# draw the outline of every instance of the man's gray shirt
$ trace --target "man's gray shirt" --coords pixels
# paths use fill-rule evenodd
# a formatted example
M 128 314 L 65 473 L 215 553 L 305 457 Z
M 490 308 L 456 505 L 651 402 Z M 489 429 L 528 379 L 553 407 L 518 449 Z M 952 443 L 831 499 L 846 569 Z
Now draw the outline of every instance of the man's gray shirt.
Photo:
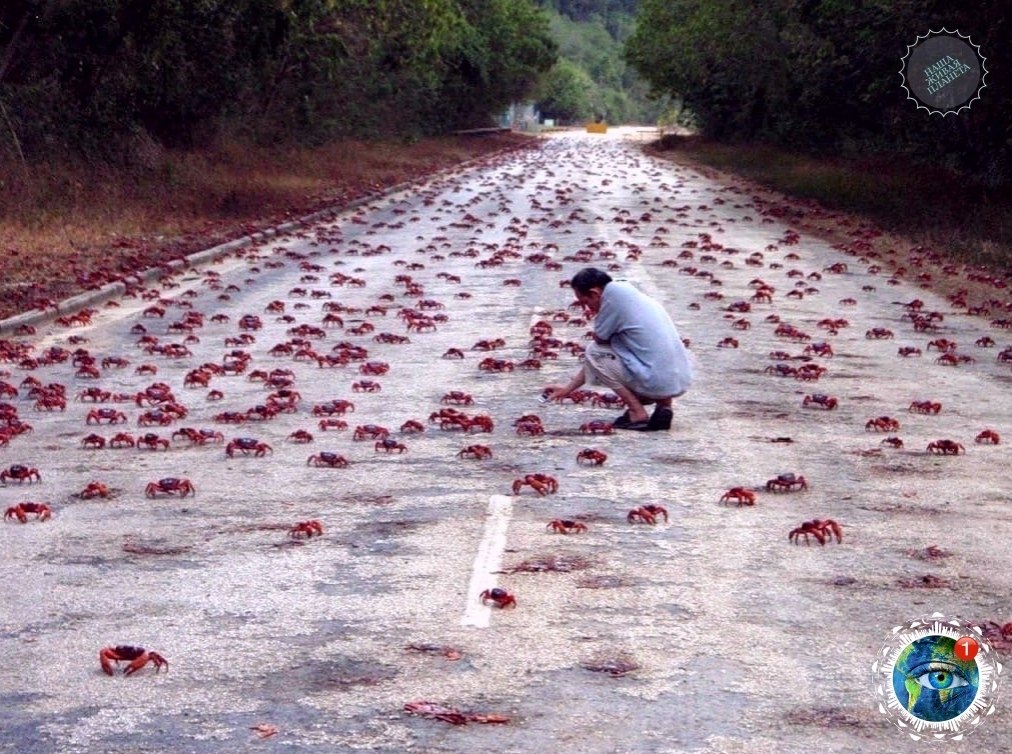
M 604 286 L 600 308 L 594 320 L 594 332 L 599 339 L 607 341 L 635 381 L 629 388 L 640 396 L 656 398 L 680 395 L 688 389 L 692 380 L 692 373 L 687 352 L 672 320 L 660 303 L 642 293 L 629 282 L 613 281 Z

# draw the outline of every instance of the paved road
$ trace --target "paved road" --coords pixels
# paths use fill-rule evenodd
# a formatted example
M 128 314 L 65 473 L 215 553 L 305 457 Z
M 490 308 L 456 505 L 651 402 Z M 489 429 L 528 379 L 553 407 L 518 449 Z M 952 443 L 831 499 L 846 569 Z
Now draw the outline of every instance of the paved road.
M 952 307 L 944 296 L 845 254 L 748 192 L 649 158 L 624 139 L 568 135 L 547 140 L 541 149 L 447 176 L 344 217 L 174 278 L 170 286 L 102 310 L 88 327 L 47 326 L 25 341 L 129 359 L 127 368 L 102 368 L 98 379 L 76 377 L 69 363 L 8 371 L 15 386 L 27 377 L 130 394 L 164 381 L 190 414 L 166 427 L 137 427 L 143 407 L 69 401 L 65 412 L 36 411 L 23 386 L 10 402 L 36 430 L 0 449 L 0 464 L 37 467 L 42 483 L 0 487 L 3 509 L 26 500 L 50 504 L 52 519 L 0 525 L 0 563 L 6 576 L 0 619 L 0 752 L 281 752 L 902 752 L 923 750 L 881 719 L 871 691 L 870 665 L 892 626 L 936 609 L 973 620 L 1008 621 L 1010 468 L 1005 446 L 977 445 L 973 438 L 986 427 L 1012 438 L 1009 367 L 994 360 L 1010 336 Z M 565 349 L 539 371 L 483 372 L 483 357 L 523 361 L 534 321 L 549 320 L 559 341 L 585 342 L 570 292 L 558 284 L 584 265 L 580 251 L 664 301 L 694 353 L 697 382 L 677 404 L 672 432 L 583 436 L 580 425 L 617 415 L 611 407 L 538 405 L 541 385 L 567 377 L 578 363 Z M 214 415 L 263 405 L 271 389 L 242 375 L 213 377 L 207 387 L 183 387 L 185 374 L 205 362 L 221 364 L 245 314 L 260 316 L 249 369 L 291 369 L 301 401 L 294 412 L 239 426 L 215 424 Z M 377 377 L 267 353 L 300 324 L 321 327 L 325 305 L 343 305 L 343 324 L 307 341 L 320 354 L 347 340 L 391 368 Z M 155 432 L 164 438 L 183 425 L 269 443 L 272 454 L 228 458 L 220 444 L 193 446 L 178 436 L 168 450 L 82 449 L 84 435 Z M 805 345 L 775 336 L 774 315 L 835 350 L 817 384 L 766 374 L 771 350 L 800 356 Z M 166 657 L 169 672 L 105 676 L 96 652 L 112 645 L 141 645 Z M 491 435 L 443 431 L 427 419 L 450 389 L 474 396 L 465 412 L 493 417 Z M 136 344 L 138 323 L 164 343 L 181 343 L 185 334 L 165 332 L 191 309 L 206 316 L 185 359 L 145 354 Z M 417 699 L 511 718 L 511 723 L 455 725 L 405 714 L 403 704 Z M 793 546 L 787 532 L 812 518 L 832 518 L 842 526 L 843 544 Z M 310 408 L 336 398 L 355 402 L 346 431 L 320 431 Z M 397 312 L 424 299 L 444 305 L 434 332 L 409 332 Z M 1012 732 L 1012 718 L 1004 705 L 975 736 L 975 746 L 999 751 Z M 937 333 L 916 333 L 901 304 L 916 298 L 946 315 Z M 387 454 L 351 437 L 365 423 L 386 426 L 407 451 Z M 904 449 L 885 448 L 864 423 L 883 414 L 899 418 Z M 509 494 L 513 480 L 536 471 L 558 479 L 557 495 Z M 145 498 L 145 484 L 168 477 L 188 478 L 196 496 Z M 647 503 L 665 506 L 671 521 L 653 526 L 627 524 L 626 511 Z M 975 363 L 941 366 L 927 342 L 952 339 Z M 786 471 L 805 476 L 808 491 L 770 495 L 764 482 Z M 516 595 L 516 610 L 481 607 L 477 593 L 497 586 Z M 775 289 L 771 301 L 734 314 L 728 305 L 753 297 L 757 277 Z M 723 506 L 718 499 L 733 485 L 757 490 L 754 507 Z M 86 426 L 87 411 L 104 407 L 124 411 L 128 424 Z M 511 422 L 531 411 L 542 416 L 544 436 L 516 436 Z M 325 451 L 346 456 L 348 468 L 309 468 L 306 458 Z M 306 519 L 322 522 L 324 536 L 293 541 L 287 530 Z M 112 499 L 81 500 L 71 496 L 93 480 L 114 488 Z M 554 518 L 579 519 L 589 531 L 566 536 L 545 531 Z M 944 438 L 963 444 L 965 456 L 927 454 L 927 443 Z M 836 410 L 802 409 L 804 395 L 836 396 Z M 577 465 L 577 452 L 589 447 L 608 454 L 601 467 Z M 914 399 L 943 403 L 939 414 L 907 413 Z M 473 442 L 490 446 L 492 459 L 457 458 Z M 424 434 L 401 435 L 397 428 L 412 418 L 426 425 Z M 470 350 L 477 340 L 505 340 L 495 353 Z M 832 335 L 817 326 L 825 318 L 849 320 Z M 381 383 L 379 393 L 352 391 L 362 378 Z M 895 332 L 890 341 L 865 338 L 875 326 Z M 315 436 L 309 445 L 287 439 L 300 428 Z M 408 343 L 377 343 L 382 332 L 410 338 Z M 406 650 L 408 644 L 454 648 L 445 652 Z M 922 348 L 922 357 L 900 358 L 902 346 Z M 929 544 L 949 556 L 920 560 Z M 996 349 L 974 347 L 983 335 L 996 339 Z M 134 374 L 144 362 L 157 366 L 156 375 Z M 451 347 L 465 352 L 461 360 L 440 358 Z M 161 304 L 164 319 L 141 314 Z M 261 741 L 257 725 L 278 731 Z M 349 334 L 365 321 L 374 331 Z

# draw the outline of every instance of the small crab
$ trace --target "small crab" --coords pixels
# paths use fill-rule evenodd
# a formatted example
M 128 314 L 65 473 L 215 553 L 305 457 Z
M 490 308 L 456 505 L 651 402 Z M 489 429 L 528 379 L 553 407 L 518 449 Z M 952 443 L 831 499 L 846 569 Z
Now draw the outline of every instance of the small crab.
M 120 662 L 130 662 L 123 673 L 128 676 L 132 675 L 150 663 L 154 665 L 157 673 L 162 667 L 168 668 L 168 663 L 163 656 L 156 652 L 133 646 L 120 645 L 112 647 L 106 647 L 99 651 L 99 658 L 102 670 L 108 675 L 113 675 L 115 666 Z
M 612 434 L 614 429 L 612 424 L 603 420 L 595 420 L 582 424 L 579 429 L 582 434 Z
M 516 607 L 517 602 L 514 596 L 504 589 L 496 587 L 497 588 L 486 589 L 479 594 L 479 601 L 483 606 L 490 602 L 501 609 L 509 607 Z
M 322 452 L 311 456 L 307 460 L 307 466 L 338 468 L 346 468 L 349 462 L 342 456 L 336 453 L 330 452 Z
M 563 534 L 580 533 L 585 532 L 589 529 L 584 523 L 566 519 L 556 519 L 549 522 L 546 526 L 546 528 L 558 533 Z
M 588 448 L 578 452 L 576 459 L 578 464 L 586 463 L 590 465 L 599 466 L 603 464 L 607 459 L 607 455 L 602 451 Z
M 806 490 L 808 486 L 804 476 L 797 475 L 788 472 L 780 474 L 776 477 L 771 479 L 766 482 L 766 490 L 770 492 L 788 492 L 796 490 Z
M 382 451 L 387 453 L 396 452 L 399 454 L 403 453 L 407 450 L 407 446 L 398 442 L 393 438 L 386 437 L 374 443 L 374 449 L 376 453 Z
M 289 531 L 289 536 L 294 539 L 306 538 L 307 539 L 316 536 L 322 536 L 324 532 L 321 522 L 317 520 L 307 520 L 295 524 Z
M 473 458 L 479 460 L 487 459 L 492 457 L 492 450 L 488 446 L 475 444 L 466 447 L 459 451 L 457 455 L 462 458 Z
M 745 505 L 751 506 L 755 505 L 756 497 L 753 491 L 740 487 L 733 487 L 726 492 L 720 499 L 720 503 L 729 503 L 733 502 L 737 503 L 739 507 Z
M 650 524 L 656 524 L 658 518 L 663 516 L 665 522 L 668 522 L 668 512 L 664 507 L 653 504 L 647 504 L 631 510 L 627 513 L 627 521 L 630 523 L 640 522 Z
M 965 453 L 965 448 L 960 444 L 954 441 L 946 439 L 939 439 L 928 444 L 927 448 L 927 452 L 938 455 L 959 455 Z
M 809 543 L 809 535 L 813 536 L 822 546 L 835 537 L 838 543 L 842 543 L 842 534 L 841 527 L 832 519 L 820 520 L 805 521 L 799 526 L 789 532 L 789 541 L 800 544 L 803 536 L 805 540 L 805 544 Z

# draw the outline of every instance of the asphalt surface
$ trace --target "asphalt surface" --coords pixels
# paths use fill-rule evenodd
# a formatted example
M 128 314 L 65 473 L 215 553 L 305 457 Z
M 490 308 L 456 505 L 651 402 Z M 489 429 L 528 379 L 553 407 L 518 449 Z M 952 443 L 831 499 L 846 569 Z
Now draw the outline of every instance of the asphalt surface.
M 0 507 L 44 501 L 53 518 L 0 524 L 0 565 L 5 575 L 0 614 L 0 752 L 505 752 L 912 752 L 931 747 L 894 730 L 877 711 L 869 669 L 893 626 L 934 610 L 980 622 L 1012 620 L 1009 602 L 1010 370 L 994 358 L 1011 337 L 946 300 L 966 271 L 937 269 L 917 251 L 897 250 L 909 273 L 890 279 L 887 263 L 840 250 L 798 218 L 687 168 L 652 160 L 621 135 L 548 138 L 540 149 L 446 175 L 328 222 L 240 251 L 99 310 L 88 327 L 45 325 L 24 338 L 40 354 L 52 346 L 130 360 L 126 368 L 101 368 L 99 378 L 76 377 L 70 362 L 32 368 L 0 363 L 19 396 L 7 399 L 35 429 L 0 448 L 0 465 L 37 467 L 42 482 L 0 486 Z M 542 385 L 567 379 L 578 363 L 566 348 L 539 370 L 481 371 L 481 359 L 527 360 L 531 324 L 546 319 L 560 341 L 582 343 L 588 328 L 561 282 L 587 264 L 580 251 L 664 302 L 692 350 L 697 382 L 677 403 L 671 432 L 583 435 L 581 425 L 618 416 L 616 407 L 538 404 Z M 344 305 L 343 323 L 307 340 L 321 354 L 345 340 L 390 366 L 385 375 L 361 375 L 359 361 L 334 369 L 267 353 L 301 324 L 320 328 L 327 305 Z M 190 414 L 164 427 L 138 427 L 144 406 L 74 400 L 85 387 L 134 394 L 155 382 L 166 382 Z M 294 412 L 240 425 L 216 424 L 214 415 L 263 405 L 271 389 L 247 376 L 256 370 L 290 369 L 301 399 Z M 816 383 L 766 374 L 771 350 L 801 356 L 807 342 L 830 342 L 835 355 L 810 360 L 829 369 Z M 108 677 L 99 669 L 98 650 L 117 645 L 141 646 L 164 656 L 169 668 Z M 461 411 L 493 417 L 492 434 L 442 430 L 428 419 L 451 389 L 474 397 Z M 189 310 L 206 315 L 184 359 L 144 353 L 131 330 L 140 323 L 163 343 L 181 343 L 187 333 L 166 331 Z M 258 458 L 169 437 L 183 426 L 266 442 L 274 451 Z M 212 377 L 207 387 L 183 387 L 186 373 L 239 348 L 252 356 L 247 373 Z M 124 431 L 170 438 L 169 450 L 84 449 L 81 438 Z M 1004 703 L 963 748 L 1003 751 L 1012 732 L 1008 705 Z M 457 724 L 406 713 L 404 704 L 422 700 L 510 722 Z M 29 376 L 68 387 L 66 411 L 36 411 L 22 381 Z M 815 517 L 839 523 L 843 542 L 792 544 L 787 532 Z M 346 430 L 321 431 L 312 407 L 338 398 L 354 402 Z M 944 315 L 937 332 L 915 332 L 902 304 L 917 298 Z M 387 453 L 351 436 L 356 426 L 385 426 L 406 451 Z M 398 311 L 434 301 L 435 331 L 409 332 Z M 146 484 L 169 477 L 190 479 L 196 495 L 145 497 Z M 555 477 L 558 493 L 510 492 L 513 481 L 535 472 Z M 951 339 L 975 362 L 945 367 L 927 343 Z M 629 524 L 626 512 L 647 503 L 666 507 L 670 522 Z M 807 491 L 767 493 L 765 481 L 787 472 L 805 476 Z M 226 345 L 244 314 L 263 321 L 250 345 Z M 97 407 L 124 411 L 127 424 L 87 426 L 86 414 Z M 546 434 L 518 437 L 511 423 L 528 412 L 540 414 Z M 751 302 L 747 314 L 726 309 L 754 295 L 757 278 L 775 288 L 770 303 Z M 515 595 L 515 609 L 480 605 L 478 594 L 496 587 Z M 755 506 L 721 505 L 720 497 L 736 485 L 755 492 Z M 812 337 L 793 343 L 775 335 L 774 315 Z M 588 531 L 563 536 L 545 528 L 552 519 L 580 520 Z M 966 454 L 939 457 L 925 449 L 939 438 L 961 443 Z M 867 420 L 887 414 L 900 420 L 896 433 L 866 432 Z M 347 468 L 307 467 L 310 454 L 343 454 Z M 91 480 L 113 488 L 111 499 L 75 498 Z M 813 392 L 837 398 L 833 411 L 801 407 Z M 602 466 L 580 465 L 576 453 L 590 447 L 608 454 Z M 292 525 L 320 521 L 323 535 L 294 540 Z M 492 448 L 489 459 L 459 458 L 458 451 L 476 442 Z M 838 232 L 859 241 L 867 229 L 839 217 Z M 942 403 L 937 415 L 907 412 L 917 399 Z M 974 443 L 985 427 L 1001 433 L 1003 445 Z M 491 352 L 471 350 L 477 341 L 499 338 L 506 346 Z M 834 335 L 817 326 L 825 318 L 848 320 Z M 380 383 L 379 392 L 354 392 L 363 378 Z M 410 338 L 408 343 L 376 343 L 383 332 Z M 426 426 L 420 435 L 398 431 L 410 419 Z M 865 338 L 876 327 L 893 330 L 893 339 Z M 315 437 L 306 445 L 288 439 L 301 428 Z M 880 445 L 886 434 L 902 437 L 903 449 Z M 903 346 L 921 348 L 921 357 L 898 357 Z M 947 554 L 925 560 L 929 544 Z M 364 321 L 375 330 L 349 334 Z

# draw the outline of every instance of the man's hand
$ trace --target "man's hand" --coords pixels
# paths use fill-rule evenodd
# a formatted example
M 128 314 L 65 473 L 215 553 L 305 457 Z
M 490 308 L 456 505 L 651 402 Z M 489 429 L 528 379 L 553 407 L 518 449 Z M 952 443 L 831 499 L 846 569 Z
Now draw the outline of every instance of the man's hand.
M 573 391 L 566 385 L 553 384 L 545 386 L 543 393 L 546 397 L 546 401 L 558 401 L 569 395 Z

